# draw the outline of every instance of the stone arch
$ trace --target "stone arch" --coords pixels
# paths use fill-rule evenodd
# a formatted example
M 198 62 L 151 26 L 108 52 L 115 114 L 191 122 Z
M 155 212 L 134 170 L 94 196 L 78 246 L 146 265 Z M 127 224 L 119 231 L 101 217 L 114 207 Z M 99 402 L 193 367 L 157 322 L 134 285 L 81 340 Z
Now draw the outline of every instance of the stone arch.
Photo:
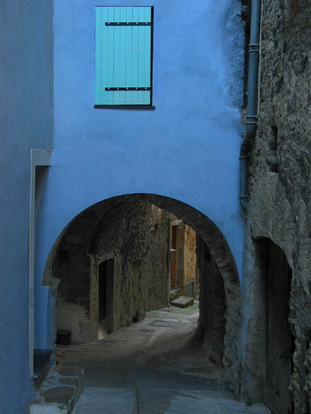
M 203 273 L 202 278 L 206 283 L 201 284 L 201 289 L 209 293 L 200 293 L 200 314 L 198 332 L 202 339 L 210 358 L 224 367 L 225 381 L 232 383 L 238 381 L 240 373 L 237 349 L 240 323 L 240 309 L 241 303 L 239 278 L 234 259 L 226 241 L 221 232 L 211 220 L 199 211 L 184 203 L 168 197 L 152 194 L 130 194 L 115 197 L 102 201 L 89 207 L 73 219 L 64 230 L 53 247 L 47 262 L 43 284 L 55 289 L 58 285 L 60 278 L 57 272 L 57 261 L 63 261 L 64 265 L 70 266 L 70 258 L 66 257 L 66 246 L 70 246 L 73 257 L 77 246 L 82 244 L 85 246 L 82 260 L 82 268 L 78 280 L 74 279 L 77 303 L 84 303 L 86 310 L 82 316 L 81 308 L 75 308 L 80 318 L 88 318 L 87 313 L 92 312 L 90 303 L 86 303 L 89 299 L 89 295 L 79 295 L 79 284 L 87 283 L 91 284 L 89 276 L 90 268 L 94 270 L 99 262 L 104 261 L 103 257 L 97 258 L 94 246 L 94 236 L 104 216 L 117 211 L 127 211 L 130 207 L 139 204 L 151 204 L 172 214 L 194 229 L 201 240 L 198 247 L 201 251 Z M 120 266 L 119 255 L 115 254 L 115 267 L 117 273 Z M 205 296 L 209 294 L 211 299 L 210 303 Z M 223 348 L 219 349 L 219 337 Z M 115 252 L 105 252 L 111 255 Z M 88 286 L 91 293 L 92 286 Z

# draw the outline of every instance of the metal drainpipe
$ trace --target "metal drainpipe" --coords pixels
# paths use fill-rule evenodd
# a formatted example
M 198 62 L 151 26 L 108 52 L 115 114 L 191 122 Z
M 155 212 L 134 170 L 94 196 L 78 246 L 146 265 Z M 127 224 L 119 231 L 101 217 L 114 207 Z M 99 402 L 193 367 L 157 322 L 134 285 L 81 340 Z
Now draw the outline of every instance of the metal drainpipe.
M 240 203 L 244 212 L 247 213 L 248 207 L 248 154 L 255 132 L 257 124 L 257 106 L 258 84 L 259 49 L 260 16 L 260 0 L 251 0 L 251 7 L 250 39 L 248 54 L 249 54 L 248 71 L 248 79 L 246 119 L 246 131 L 241 145 L 240 152 Z

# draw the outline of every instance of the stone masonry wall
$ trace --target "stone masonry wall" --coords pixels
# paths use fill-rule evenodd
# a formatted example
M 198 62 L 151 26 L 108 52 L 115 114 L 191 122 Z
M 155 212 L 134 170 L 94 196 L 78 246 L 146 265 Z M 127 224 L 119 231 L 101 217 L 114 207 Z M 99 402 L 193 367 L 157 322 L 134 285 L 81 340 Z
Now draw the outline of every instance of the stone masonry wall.
M 197 241 L 198 257 L 198 268 L 200 287 L 200 296 L 205 299 L 200 301 L 200 316 L 198 322 L 198 335 L 201 336 L 203 348 L 206 352 L 206 356 L 213 362 L 221 366 L 226 366 L 225 346 L 224 343 L 226 318 L 225 320 L 226 304 L 226 300 L 223 280 L 215 263 L 202 239 L 198 238 Z
M 71 329 L 73 341 L 80 342 L 88 341 L 97 337 L 98 264 L 108 255 L 115 257 L 114 310 L 113 321 L 114 329 L 130 324 L 143 318 L 147 311 L 163 307 L 167 305 L 167 291 L 169 227 L 168 213 L 148 203 L 142 202 L 136 203 L 122 203 L 114 208 L 103 212 L 100 218 L 93 212 L 86 212 L 72 222 L 63 237 L 55 256 L 53 263 L 53 277 L 59 279 L 56 329 Z
M 186 225 L 185 228 L 185 279 L 186 285 L 193 284 L 193 294 L 195 295 L 197 291 L 198 286 L 197 285 L 197 274 L 196 251 L 196 232 L 190 227 Z
M 53 262 L 52 271 L 53 277 L 59 280 L 58 288 L 57 311 L 56 325 L 57 329 L 71 329 L 73 341 L 82 342 L 89 340 L 92 336 L 90 324 L 90 267 L 91 263 L 87 251 L 88 240 L 90 228 L 90 223 L 97 217 L 91 213 L 86 213 L 73 221 L 65 233 L 56 252 Z
M 168 252 L 169 244 L 169 226 L 168 213 L 148 203 L 142 202 L 138 203 L 124 203 L 117 209 L 113 209 L 107 212 L 98 225 L 91 246 L 91 254 L 95 257 L 97 262 L 104 256 L 114 251 L 120 259 L 120 266 L 119 285 L 115 286 L 114 297 L 115 309 L 114 314 L 115 328 L 127 325 L 142 319 L 147 311 L 164 307 L 167 303 Z M 95 295 L 91 293 L 91 300 L 96 300 Z
M 295 338 L 295 352 L 293 356 L 293 373 L 290 386 L 296 413 L 305 413 L 311 387 L 309 348 L 308 344 L 311 339 L 311 314 L 310 310 L 311 296 L 311 176 L 310 172 L 311 162 L 311 141 L 310 137 L 311 125 L 311 25 L 311 3 L 307 0 L 271 0 L 263 2 L 259 102 L 259 114 L 257 134 L 251 153 L 250 183 L 250 206 L 247 226 L 249 238 L 246 247 L 246 261 L 251 262 L 255 253 L 252 246 L 253 240 L 265 237 L 272 240 L 284 251 L 293 275 L 291 284 L 290 305 L 290 327 Z M 246 293 L 252 293 L 251 300 L 258 293 L 254 287 L 257 282 L 249 273 L 246 277 Z M 249 337 L 249 343 L 254 340 Z

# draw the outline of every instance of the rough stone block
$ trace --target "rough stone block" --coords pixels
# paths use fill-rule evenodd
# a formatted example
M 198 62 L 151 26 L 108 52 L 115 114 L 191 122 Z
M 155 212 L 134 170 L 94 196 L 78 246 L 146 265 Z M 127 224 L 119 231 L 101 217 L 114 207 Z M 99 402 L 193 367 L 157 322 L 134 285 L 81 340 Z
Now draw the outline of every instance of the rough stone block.
M 178 298 L 171 302 L 171 305 L 182 308 L 185 308 L 193 305 L 194 303 L 194 298 L 190 297 L 182 296 Z

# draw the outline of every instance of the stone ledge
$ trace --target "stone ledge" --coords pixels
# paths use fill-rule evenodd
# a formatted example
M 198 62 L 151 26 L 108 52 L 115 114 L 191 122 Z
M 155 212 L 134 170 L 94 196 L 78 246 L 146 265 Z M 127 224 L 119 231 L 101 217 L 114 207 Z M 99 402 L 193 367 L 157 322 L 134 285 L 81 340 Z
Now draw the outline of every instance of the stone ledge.
M 68 367 L 58 366 L 52 366 L 45 380 L 42 384 L 40 388 L 36 391 L 36 395 L 34 400 L 29 403 L 29 414 L 56 414 L 60 413 L 62 414 L 71 412 L 83 388 L 83 380 L 84 370 L 81 368 L 69 366 Z
M 185 308 L 193 305 L 194 303 L 194 298 L 192 297 L 180 296 L 180 297 L 172 301 L 171 300 L 171 305 L 174 306 L 182 308 Z

